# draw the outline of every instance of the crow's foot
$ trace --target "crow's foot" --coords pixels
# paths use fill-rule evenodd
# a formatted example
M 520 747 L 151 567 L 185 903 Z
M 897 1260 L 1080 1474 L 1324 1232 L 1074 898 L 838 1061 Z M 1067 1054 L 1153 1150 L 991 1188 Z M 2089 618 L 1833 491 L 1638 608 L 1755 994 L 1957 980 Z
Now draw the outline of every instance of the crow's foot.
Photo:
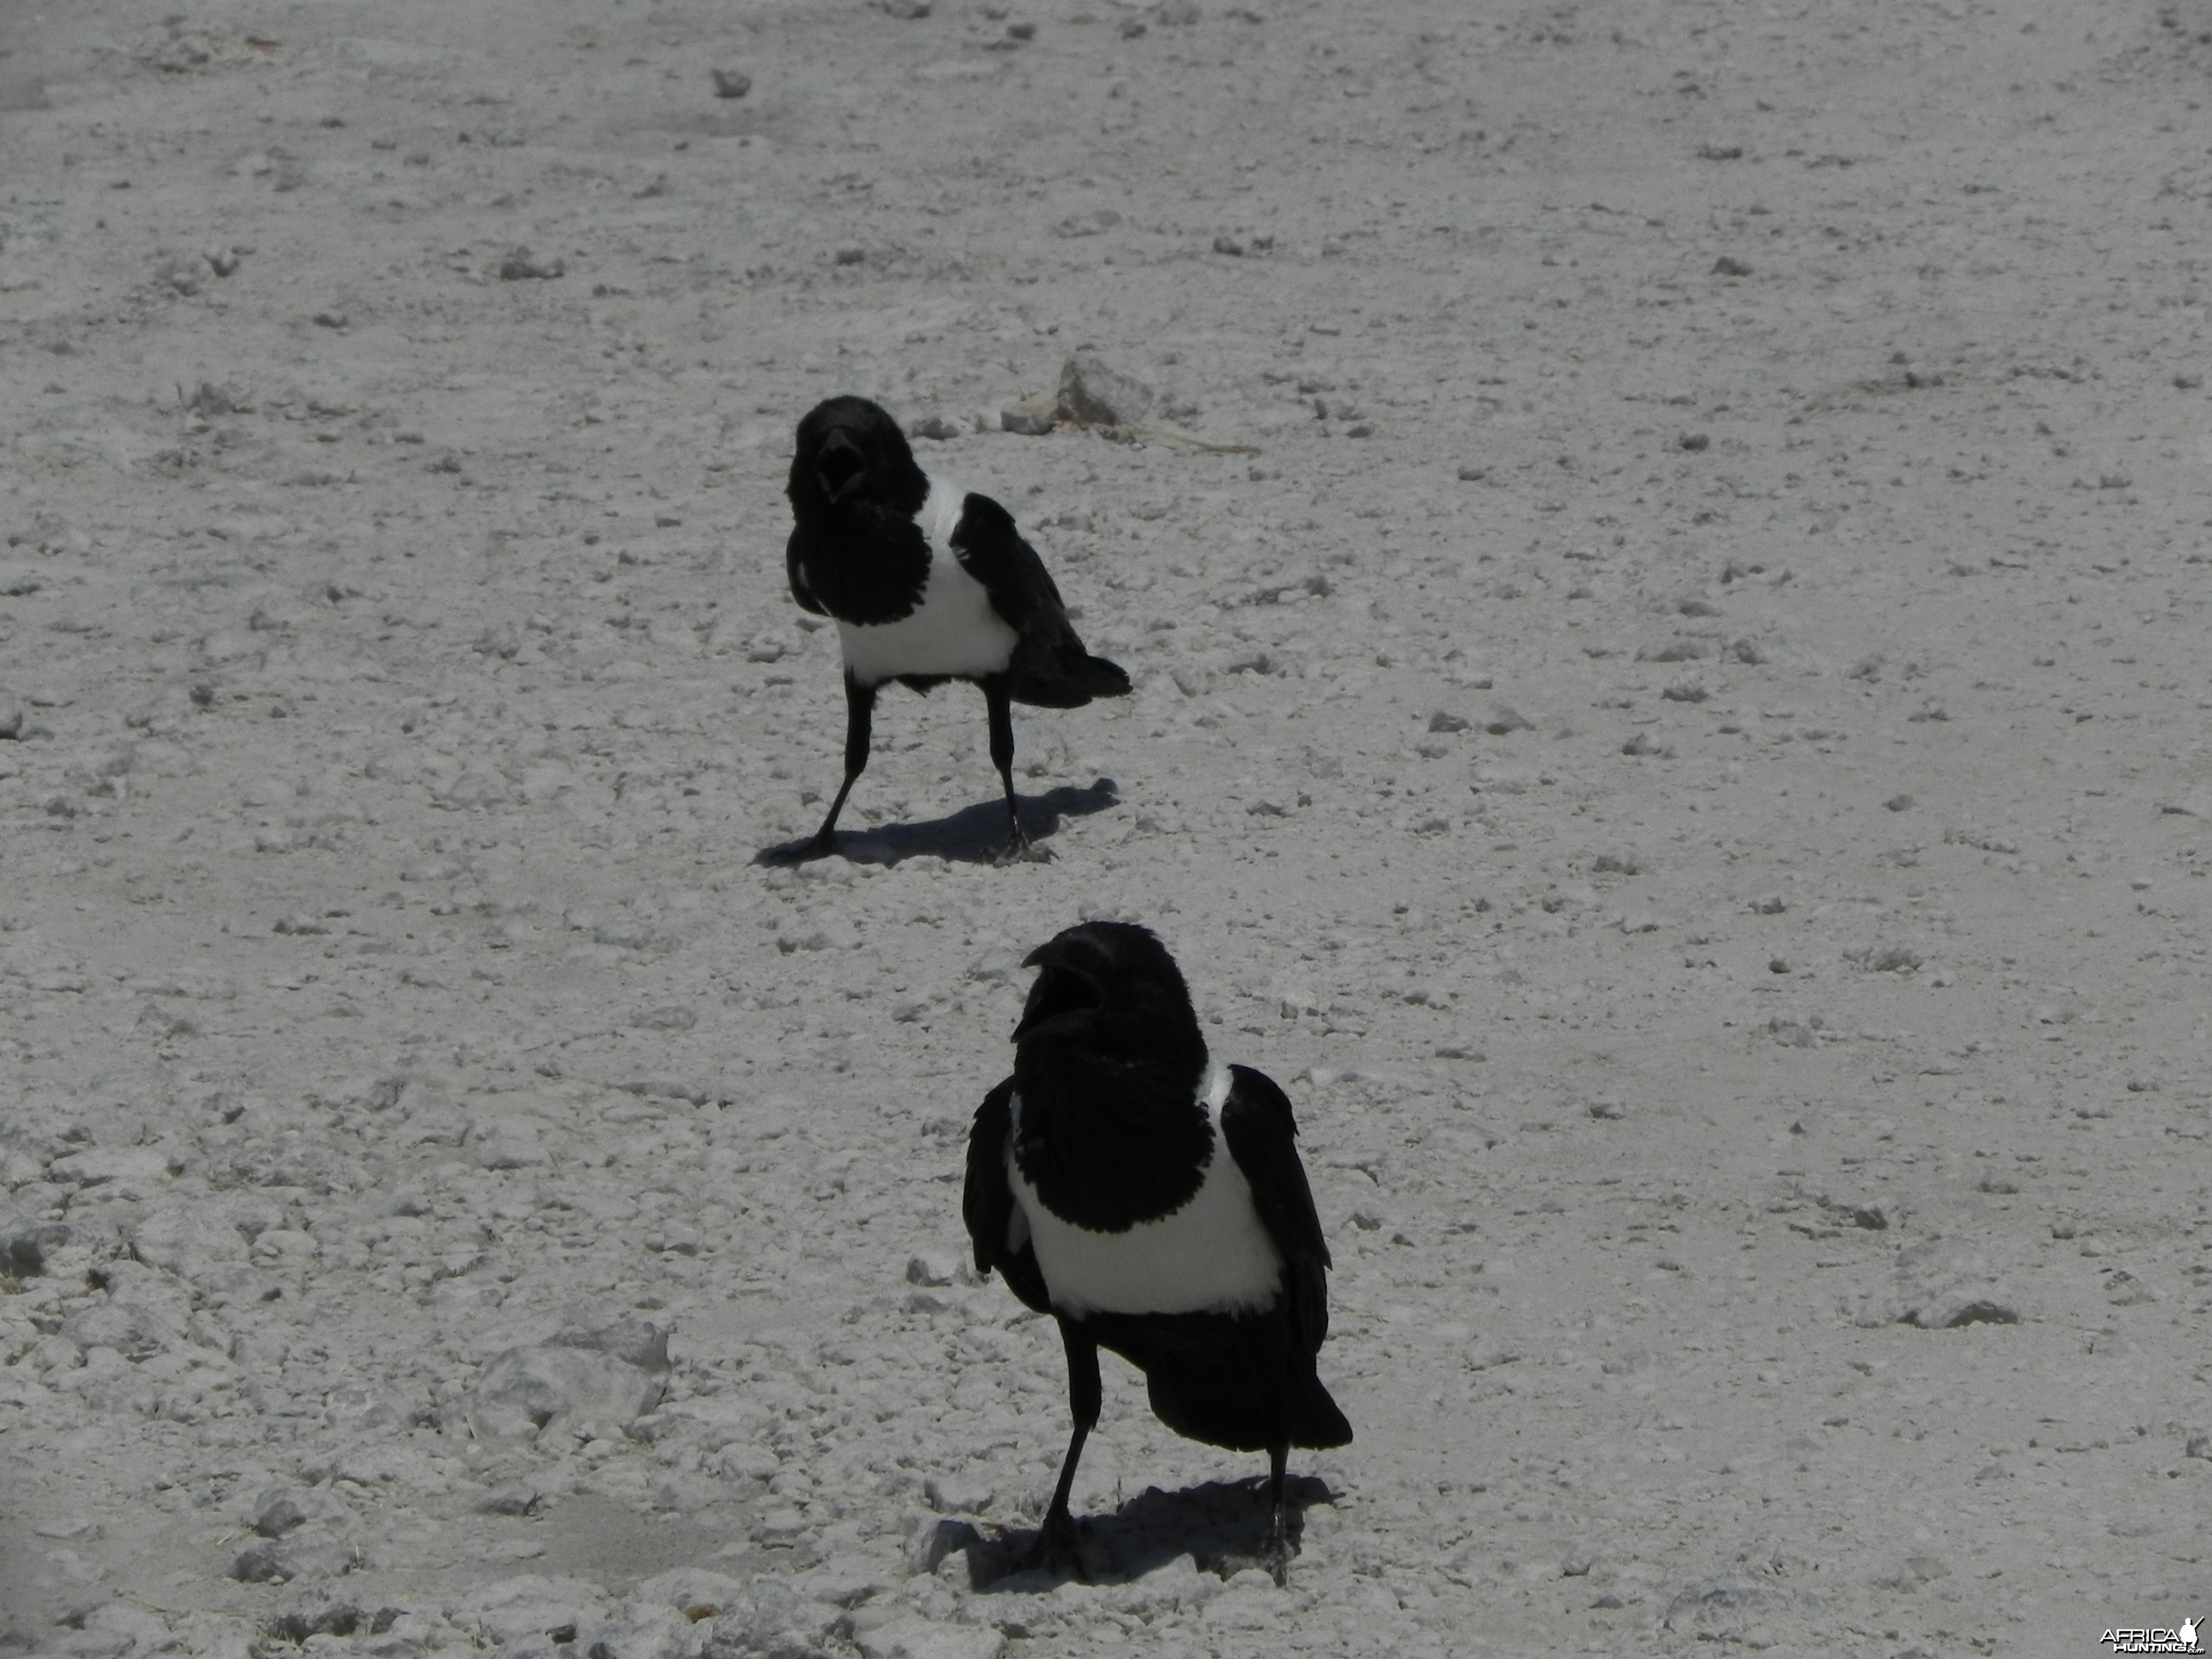
M 768 863 L 795 865 L 830 855 L 834 850 L 834 832 L 824 830 L 809 837 L 770 849 L 764 856 Z
M 1079 1528 L 1072 1516 L 1065 1510 L 1048 1510 L 1032 1545 L 1015 1563 L 1015 1572 L 1042 1572 L 1056 1577 L 1065 1573 L 1088 1583 L 1080 1557 Z
M 1026 862 L 1050 862 L 1054 855 L 1049 848 L 1032 842 L 1026 833 L 1017 824 L 1010 839 L 995 858 L 994 862 L 1001 866 Z
M 1260 1554 L 1258 1565 L 1267 1571 L 1279 1589 L 1287 1589 L 1287 1576 L 1290 1561 L 1296 1552 L 1285 1534 L 1279 1528 L 1273 1534 Z

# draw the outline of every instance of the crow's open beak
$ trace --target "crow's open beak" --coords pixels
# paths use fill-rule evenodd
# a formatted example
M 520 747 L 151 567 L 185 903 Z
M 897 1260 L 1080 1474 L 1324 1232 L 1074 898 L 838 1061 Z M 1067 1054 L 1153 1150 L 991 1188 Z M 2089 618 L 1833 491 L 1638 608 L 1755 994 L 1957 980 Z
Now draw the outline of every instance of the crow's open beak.
M 866 472 L 866 459 L 858 446 L 842 432 L 832 430 L 823 441 L 817 457 L 817 475 L 826 495 L 834 503 L 852 490 Z

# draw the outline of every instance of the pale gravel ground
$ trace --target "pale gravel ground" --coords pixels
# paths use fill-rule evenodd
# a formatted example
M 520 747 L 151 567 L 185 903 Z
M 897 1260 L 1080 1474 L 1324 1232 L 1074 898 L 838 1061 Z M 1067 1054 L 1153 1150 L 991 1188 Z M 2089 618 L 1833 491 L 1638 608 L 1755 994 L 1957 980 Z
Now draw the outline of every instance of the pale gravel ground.
M 610 1654 L 1638 1651 L 2087 1653 L 2104 1628 L 2212 1613 L 2204 874 L 2212 866 L 2205 592 L 2212 552 L 2202 249 L 2212 228 L 2212 12 L 2202 6 L 1322 5 L 945 4 L 906 21 L 860 5 L 409 4 L 23 5 L 0 9 L 0 1230 L 19 1241 L 0 1301 L 0 1651 Z M 1178 950 L 1222 1048 L 1290 1087 L 1338 1266 L 1327 1376 L 1360 1437 L 1297 1463 L 1313 1503 L 1289 1594 L 1197 1570 L 1244 1537 L 1249 1461 L 1174 1440 L 1116 1371 L 1077 1494 L 1102 1537 L 1101 1586 L 977 1593 L 935 1511 L 1018 1527 L 1047 1492 L 1066 1430 L 1058 1344 L 999 1286 L 961 1283 L 957 1183 L 967 1115 L 1006 1066 L 1025 950 L 1084 913 L 1143 919 Z M 969 428 L 925 458 L 1016 509 L 1133 698 L 1020 723 L 1024 779 L 1054 861 L 990 868 L 995 792 L 972 693 L 889 698 L 848 823 L 866 860 L 769 872 L 754 854 L 813 824 L 842 735 L 832 636 L 803 630 L 782 587 L 781 473 L 796 416 L 846 390 Z M 1050 389 L 1079 343 L 1162 393 L 1153 424 L 1261 456 L 974 430 L 973 416 Z M 500 1389 L 518 1367 L 556 1368 L 571 1408 L 534 1433 Z M 1993 1300 L 2020 1321 L 1923 1330 L 1898 1316 Z M 501 280 L 515 248 L 558 278 Z M 289 1583 L 230 1577 L 257 1550 Z

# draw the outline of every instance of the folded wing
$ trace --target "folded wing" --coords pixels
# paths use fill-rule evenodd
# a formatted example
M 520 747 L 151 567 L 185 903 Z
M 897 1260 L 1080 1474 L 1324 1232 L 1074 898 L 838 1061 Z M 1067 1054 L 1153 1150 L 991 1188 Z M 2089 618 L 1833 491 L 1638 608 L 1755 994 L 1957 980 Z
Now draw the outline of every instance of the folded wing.
M 1009 1078 L 989 1092 L 975 1114 L 969 1139 L 963 1210 L 978 1273 L 1000 1273 L 1019 1301 L 1039 1313 L 1051 1312 L 1051 1299 L 1007 1175 L 1007 1158 L 1012 1130 L 1012 1079 Z
M 1126 672 L 1111 661 L 1089 654 L 1073 627 L 1058 589 L 1035 550 L 1020 534 L 1011 514 L 991 497 L 968 494 L 950 545 L 963 568 L 984 586 L 994 609 L 1017 631 L 1018 641 L 1008 671 L 1010 696 L 1016 702 L 1039 707 L 1081 707 L 1096 697 L 1127 695 L 1132 688 Z
M 1250 1186 L 1254 1206 L 1284 1261 L 1286 1297 L 1297 1344 L 1308 1356 L 1316 1352 L 1326 1337 L 1328 1323 L 1326 1273 L 1331 1262 L 1307 1178 L 1296 1149 L 1296 1124 L 1290 1100 L 1268 1077 L 1249 1066 L 1231 1066 L 1233 1085 L 1219 1115 L 1221 1129 L 1230 1152 Z

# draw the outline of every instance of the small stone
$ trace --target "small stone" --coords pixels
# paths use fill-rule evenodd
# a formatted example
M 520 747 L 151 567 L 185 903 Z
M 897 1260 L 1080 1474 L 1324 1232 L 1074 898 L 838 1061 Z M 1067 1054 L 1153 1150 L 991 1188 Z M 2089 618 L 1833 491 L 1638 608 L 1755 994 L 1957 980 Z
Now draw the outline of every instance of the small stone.
M 69 1243 L 73 1231 L 67 1223 L 33 1219 L 0 1210 L 0 1273 L 21 1279 L 34 1278 L 46 1271 L 47 1254 Z
M 563 1344 L 510 1349 L 493 1360 L 476 1385 L 462 1398 L 459 1417 L 479 1440 L 530 1439 L 553 1423 L 592 1421 L 620 1427 L 647 1413 L 659 1401 L 667 1366 L 665 1334 L 660 1336 L 660 1364 L 653 1370 L 634 1364 L 620 1354 Z
M 869 0 L 874 9 L 893 18 L 903 21 L 915 21 L 927 18 L 931 15 L 931 6 L 927 0 Z
M 1693 453 L 1704 451 L 1710 447 L 1710 434 L 1700 433 L 1686 433 L 1678 437 L 1678 447 L 1682 450 Z
M 1711 1579 L 1695 1583 L 1678 1593 L 1668 1604 L 1662 1624 L 1665 1630 L 1711 1642 L 1744 1642 L 1764 1622 L 1794 1615 L 1814 1604 L 1809 1595 L 1765 1581 Z M 1769 1637 L 1757 1645 L 1771 1646 L 1771 1632 L 1761 1632 Z
M 309 1520 L 314 1503 L 307 1495 L 294 1488 L 278 1486 L 266 1489 L 255 1502 L 252 1522 L 255 1531 L 267 1538 L 280 1538 Z
M 1239 258 L 1243 256 L 1245 249 L 1243 244 L 1226 234 L 1220 234 L 1213 238 L 1212 246 L 1213 252 L 1225 256 Z
M 905 1279 L 908 1284 L 927 1287 L 940 1287 L 973 1279 L 957 1257 L 945 1252 L 932 1251 L 917 1254 L 910 1257 L 906 1266 Z
M 1110 367 L 1095 352 L 1084 349 L 1069 356 L 1062 368 L 1058 396 L 1059 410 L 1065 418 L 1079 423 L 1120 427 L 1139 425 L 1150 414 L 1157 400 L 1152 388 Z
M 82 1349 L 109 1348 L 133 1363 L 150 1358 L 167 1346 L 167 1334 L 161 1324 L 146 1310 L 132 1304 L 102 1300 L 64 1321 L 59 1334 Z
M 918 417 L 908 423 L 907 429 L 908 435 L 936 441 L 946 441 L 963 436 L 965 428 L 958 419 L 939 414 L 933 414 Z
M 1469 729 L 1470 722 L 1465 717 L 1443 710 L 1438 710 L 1431 714 L 1426 729 L 1432 733 L 1455 733 Z
M 1023 399 L 1002 410 L 999 418 L 1001 431 L 1024 435 L 1043 435 L 1052 431 L 1059 417 L 1060 403 L 1055 397 L 1036 396 Z
M 1692 704 L 1706 702 L 1710 694 L 1701 682 L 1686 680 L 1675 683 L 1666 687 L 1662 693 L 1662 700 Z
M 2021 1316 L 1993 1283 L 1986 1252 L 1972 1241 L 1956 1238 L 1935 1240 L 1900 1250 L 1897 1270 L 1903 1321 L 1927 1329 L 1950 1328 L 1975 1322 L 2017 1323 Z
M 967 1475 L 930 1476 L 925 1480 L 924 1493 L 933 1506 L 942 1514 L 979 1515 L 988 1508 L 995 1494 L 989 1484 Z
M 1923 961 L 1920 953 L 1910 945 L 1893 942 L 1878 944 L 1861 949 L 1844 952 L 1844 959 L 1867 972 L 1909 973 L 1919 968 Z
M 1479 1337 L 1464 1351 L 1463 1361 L 1468 1369 L 1480 1370 L 1518 1362 L 1520 1356 L 1495 1334 Z
M 268 1632 L 287 1642 L 301 1643 L 317 1635 L 343 1638 L 368 1632 L 376 1622 L 376 1615 L 366 1612 L 357 1601 L 319 1586 L 303 1594 L 295 1594 L 286 1601 L 268 1621 Z
M 501 281 L 550 280 L 564 276 L 566 269 L 565 260 L 556 256 L 542 258 L 526 246 L 518 246 L 509 251 L 501 259 L 497 273 Z
M 1915 804 L 1915 798 L 1910 793 L 1901 793 L 1885 800 L 1883 804 L 1886 809 L 1893 812 L 1902 812 L 1911 809 Z
M 1109 208 L 1101 208 L 1071 216 L 1059 222 L 1054 228 L 1054 234 L 1064 238 L 1078 238 L 1103 234 L 1118 227 L 1122 222 L 1122 216 L 1118 210 Z
M 1489 735 L 1504 736 L 1534 729 L 1534 723 L 1511 705 L 1501 702 L 1494 706 L 1491 715 L 1484 724 L 1483 730 Z
M 471 1592 L 447 1610 L 453 1622 L 497 1647 L 514 1644 L 517 1652 L 547 1653 L 556 1634 L 565 1629 L 570 1632 L 602 1622 L 609 1600 L 599 1586 L 583 1579 L 527 1574 L 497 1581 Z
M 299 1578 L 325 1578 L 340 1576 L 363 1564 L 361 1552 L 348 1540 L 327 1528 L 311 1525 L 300 1527 L 280 1538 L 263 1540 L 245 1547 L 234 1559 L 228 1576 L 243 1583 L 280 1583 Z
M 752 81 L 749 74 L 738 70 L 714 69 L 710 73 L 715 96 L 721 99 L 733 100 L 744 98 L 751 89 Z
M 939 1623 L 909 1615 L 856 1634 L 855 1639 L 866 1659 L 1000 1659 L 1006 1650 L 1007 1638 L 994 1627 Z
M 173 1648 L 170 1628 L 155 1612 L 136 1601 L 118 1600 L 96 1607 L 83 1616 L 78 1627 L 98 1644 L 88 1650 L 101 1654 L 150 1653 Z M 88 1651 L 78 1644 L 72 1650 Z
M 1753 268 L 1747 264 L 1730 256 L 1721 256 L 1711 268 L 1712 274 L 1736 277 L 1748 276 L 1753 274 Z

